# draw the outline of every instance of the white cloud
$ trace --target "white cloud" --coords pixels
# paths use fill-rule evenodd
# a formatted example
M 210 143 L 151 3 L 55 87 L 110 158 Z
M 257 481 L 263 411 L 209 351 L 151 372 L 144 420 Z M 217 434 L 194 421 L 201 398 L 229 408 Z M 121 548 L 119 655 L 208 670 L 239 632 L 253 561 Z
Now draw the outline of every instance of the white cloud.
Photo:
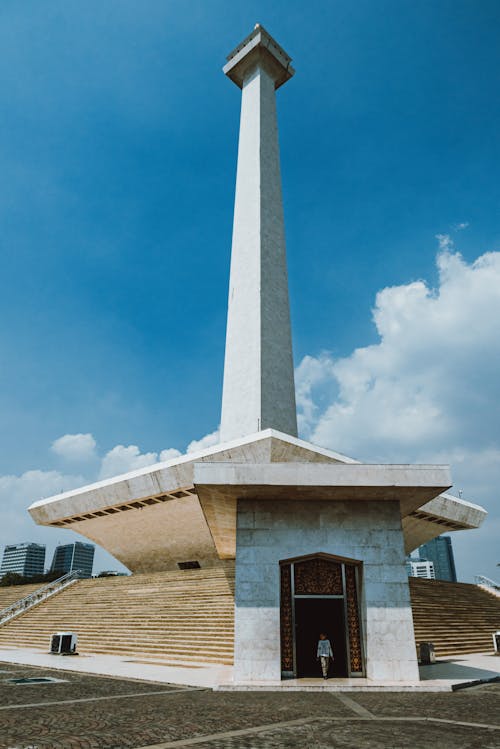
M 96 457 L 96 442 L 91 433 L 80 434 L 67 434 L 55 440 L 51 446 L 51 450 L 58 455 L 69 461 L 77 462 L 90 460 Z
M 93 482 L 98 478 L 103 479 L 178 457 L 181 453 L 175 448 L 167 448 L 158 453 L 153 451 L 142 453 L 137 445 L 116 445 L 100 459 L 100 468 L 96 470 L 99 463 L 87 463 L 85 475 L 65 474 L 55 470 L 30 470 L 20 475 L 0 475 L 0 511 L 2 521 L 0 531 L 0 553 L 3 545 L 27 540 L 47 544 L 46 566 L 50 564 L 52 549 L 57 543 L 69 543 L 83 538 L 72 531 L 37 526 L 27 511 L 28 506 L 33 502 Z M 65 435 L 53 442 L 51 449 L 54 453 L 67 460 L 85 462 L 92 458 L 99 459 L 96 449 L 96 442 L 91 434 Z M 94 571 L 105 569 L 126 569 L 106 552 L 98 547 L 96 553 Z M 219 432 L 214 432 L 189 445 L 187 450 L 202 449 L 217 442 Z
M 334 361 L 323 354 L 315 360 L 324 377 L 331 373 L 336 382 L 339 394 L 327 406 L 314 414 L 308 428 L 315 440 L 322 444 L 337 443 L 337 449 L 354 450 L 362 455 L 441 448 L 443 444 L 460 445 L 481 444 L 488 448 L 491 440 L 498 440 L 498 422 L 500 414 L 500 387 L 496 373 L 500 362 L 500 337 L 497 332 L 500 315 L 500 253 L 487 253 L 469 265 L 456 253 L 443 252 L 438 256 L 439 288 L 433 291 L 422 281 L 384 289 L 377 294 L 373 318 L 381 340 L 377 344 L 357 349 L 348 357 Z M 313 366 L 308 356 L 307 367 Z
M 461 231 L 469 227 L 469 222 L 460 222 L 456 224 L 454 224 L 452 228 L 456 231 Z
M 306 355 L 296 369 L 295 374 L 296 399 L 299 430 L 304 436 L 310 436 L 310 428 L 315 422 L 321 409 L 321 405 L 325 403 L 328 393 L 328 385 L 334 382 L 334 362 L 325 351 L 316 358 Z
M 27 511 L 28 506 L 34 501 L 79 487 L 87 482 L 87 478 L 81 475 L 64 474 L 57 471 L 30 470 L 20 475 L 0 475 L 0 510 L 1 514 L 0 543 L 0 553 L 4 544 L 18 543 L 26 541 L 44 544 L 47 548 L 45 567 L 47 568 L 51 565 L 53 548 L 59 543 L 69 543 L 80 540 L 89 541 L 83 537 L 67 529 L 57 529 L 36 525 Z M 126 569 L 109 554 L 98 547 L 96 551 L 94 572 L 104 569 Z
M 158 462 L 158 454 L 154 452 L 141 453 L 138 446 L 134 445 L 127 446 L 121 445 L 117 445 L 104 455 L 102 459 L 99 477 L 102 479 L 107 478 L 151 465 Z
M 30 470 L 19 476 L 13 475 L 6 475 L 0 476 L 0 500 L 4 501 L 4 507 L 11 507 L 14 512 L 18 512 L 20 503 L 28 504 L 44 497 L 62 492 L 79 486 L 83 480 L 83 476 L 67 475 L 54 471 Z
M 100 479 L 108 478 L 152 465 L 158 462 L 165 462 L 178 457 L 182 454 L 177 448 L 167 448 L 157 452 L 153 451 L 142 453 L 137 445 L 124 446 L 120 444 L 115 446 L 102 457 L 99 475 Z M 187 448 L 186 453 L 202 450 L 217 443 L 219 439 L 219 432 L 217 430 L 206 435 L 199 440 L 192 441 Z
M 175 448 L 169 448 L 162 450 L 159 454 L 159 461 L 164 462 L 169 461 L 181 455 L 181 452 Z
M 34 501 L 80 486 L 84 481 L 82 476 L 63 474 L 57 471 L 30 470 L 20 475 L 6 475 L 0 476 L 0 503 L 2 522 L 0 534 L 5 543 L 16 543 L 24 541 L 37 541 L 43 539 L 43 530 L 36 525 L 27 512 L 27 507 Z
M 182 452 L 175 448 L 168 448 L 164 449 L 159 452 L 151 452 L 141 453 L 139 447 L 135 445 L 126 446 L 122 445 L 117 445 L 104 455 L 101 462 L 101 468 L 99 474 L 99 479 L 107 478 L 134 470 L 152 465 L 155 463 L 168 461 L 180 456 Z M 190 442 L 185 453 L 189 453 L 202 450 L 218 443 L 219 439 L 219 432 L 217 430 L 206 435 L 200 439 Z
M 188 453 L 197 452 L 203 450 L 216 444 L 219 442 L 219 430 L 215 430 L 215 431 L 206 435 L 200 439 L 191 441 L 188 446 L 186 452 Z
M 139 447 L 135 445 L 126 446 L 122 445 L 117 445 L 104 455 L 101 462 L 101 468 L 99 474 L 101 479 L 110 477 L 152 465 L 155 463 L 168 461 L 180 456 L 182 454 L 177 448 L 168 448 L 164 449 L 159 452 L 151 452 L 141 453 Z M 202 450 L 219 442 L 219 433 L 216 431 L 206 435 L 199 440 L 195 440 L 189 443 L 186 452 L 188 453 Z
M 493 577 L 493 550 L 478 549 L 476 540 L 498 522 L 495 501 L 500 479 L 500 337 L 500 252 L 488 252 L 469 265 L 458 253 L 449 251 L 451 240 L 445 234 L 438 237 L 442 251 L 438 256 L 439 284 L 435 290 L 422 281 L 384 289 L 377 294 L 373 317 L 380 338 L 377 344 L 356 349 L 350 356 L 336 360 L 327 354 L 304 358 L 297 370 L 297 399 L 301 416 L 301 432 L 314 442 L 363 460 L 433 462 L 450 462 L 456 490 L 463 489 L 465 498 L 484 504 L 491 514 L 483 530 L 461 534 L 460 547 L 468 548 L 478 573 L 484 561 Z
M 439 247 L 441 251 L 445 251 L 452 250 L 454 246 L 454 243 L 449 234 L 437 234 L 436 237 L 439 243 Z

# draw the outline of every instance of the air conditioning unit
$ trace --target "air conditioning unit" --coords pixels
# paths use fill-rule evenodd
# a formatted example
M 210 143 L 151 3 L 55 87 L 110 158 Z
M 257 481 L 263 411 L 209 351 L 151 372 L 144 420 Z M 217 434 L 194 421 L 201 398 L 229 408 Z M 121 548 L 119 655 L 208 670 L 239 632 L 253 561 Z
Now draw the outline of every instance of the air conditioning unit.
M 77 641 L 77 634 L 70 632 L 59 632 L 51 635 L 50 648 L 50 654 L 77 655 L 76 649 Z

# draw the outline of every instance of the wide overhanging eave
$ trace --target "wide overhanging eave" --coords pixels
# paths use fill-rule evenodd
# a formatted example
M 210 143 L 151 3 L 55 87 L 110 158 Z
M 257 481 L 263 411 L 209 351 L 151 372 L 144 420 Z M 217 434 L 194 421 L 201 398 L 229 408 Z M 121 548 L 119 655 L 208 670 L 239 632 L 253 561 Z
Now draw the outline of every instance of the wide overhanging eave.
M 276 501 L 288 499 L 301 500 L 400 501 L 403 516 L 436 497 L 452 485 L 448 466 L 397 466 L 357 464 L 305 464 L 288 463 L 258 464 L 196 463 L 194 467 L 194 484 L 200 497 L 212 494 L 235 500 L 239 498 L 253 498 Z

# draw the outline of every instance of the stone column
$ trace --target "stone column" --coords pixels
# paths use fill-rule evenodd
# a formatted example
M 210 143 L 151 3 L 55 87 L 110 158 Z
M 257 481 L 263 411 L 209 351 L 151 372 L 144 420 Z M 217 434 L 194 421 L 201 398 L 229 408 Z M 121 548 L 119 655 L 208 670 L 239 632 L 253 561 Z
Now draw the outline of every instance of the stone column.
M 242 99 L 232 245 L 221 426 L 221 441 L 229 441 L 270 427 L 297 437 L 297 428 L 284 227 L 275 96 L 275 90 L 293 75 L 289 57 L 261 26 L 256 26 L 253 32 L 228 58 L 224 71 L 242 90 Z

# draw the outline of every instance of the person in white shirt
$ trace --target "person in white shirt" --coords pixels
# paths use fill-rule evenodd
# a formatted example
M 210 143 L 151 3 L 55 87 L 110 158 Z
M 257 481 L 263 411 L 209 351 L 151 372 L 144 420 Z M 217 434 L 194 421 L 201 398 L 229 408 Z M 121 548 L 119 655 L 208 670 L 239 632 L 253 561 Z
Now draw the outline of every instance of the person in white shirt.
M 321 661 L 321 666 L 324 680 L 328 678 L 328 673 L 330 662 L 330 657 L 333 661 L 333 650 L 330 641 L 324 633 L 320 633 L 317 649 L 317 660 Z

